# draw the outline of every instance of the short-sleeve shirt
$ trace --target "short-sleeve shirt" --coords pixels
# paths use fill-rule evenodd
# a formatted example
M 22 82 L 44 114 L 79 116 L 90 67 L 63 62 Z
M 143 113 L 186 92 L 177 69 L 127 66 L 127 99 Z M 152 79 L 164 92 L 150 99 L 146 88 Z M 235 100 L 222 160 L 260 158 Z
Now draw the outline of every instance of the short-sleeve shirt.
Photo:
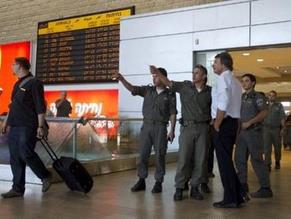
M 143 115 L 144 119 L 156 121 L 161 122 L 168 122 L 171 115 L 176 114 L 177 114 L 176 105 L 176 97 L 175 93 L 170 90 L 166 88 L 165 90 L 158 94 L 156 87 L 152 86 L 134 86 L 133 90 L 132 95 L 138 95 L 144 98 L 142 110 Z
M 69 113 L 70 114 L 72 110 L 71 103 L 67 100 L 65 99 L 61 104 L 61 106 L 60 104 L 58 108 L 57 106 L 57 112 L 56 116 L 59 117 L 69 117 Z M 61 101 L 60 99 L 56 101 L 56 105 L 57 103 L 57 102 Z
M 15 84 L 12 92 L 11 101 L 7 123 L 9 126 L 18 127 L 27 127 L 36 128 L 38 125 L 38 114 L 45 114 L 46 110 L 44 99 L 44 90 L 43 85 L 38 79 L 34 78 L 25 83 L 21 88 L 19 86 L 22 81 L 28 77 L 33 76 L 30 74 L 18 80 Z
M 180 93 L 181 109 L 182 117 L 184 121 L 186 121 L 207 122 L 211 120 L 211 87 L 209 86 L 204 86 L 204 88 L 199 92 L 196 87 L 191 81 L 177 82 L 173 81 L 172 84 L 172 91 Z
M 264 125 L 272 127 L 280 127 L 281 125 L 281 121 L 286 117 L 283 106 L 282 104 L 278 102 L 274 102 L 273 104 L 269 104 L 268 114 L 264 122 Z
M 248 93 L 243 93 L 242 95 L 241 114 L 241 120 L 242 122 L 246 122 L 250 120 L 255 117 L 258 113 L 264 110 L 267 110 L 268 108 L 267 102 L 265 97 L 263 93 L 257 92 L 254 90 Z

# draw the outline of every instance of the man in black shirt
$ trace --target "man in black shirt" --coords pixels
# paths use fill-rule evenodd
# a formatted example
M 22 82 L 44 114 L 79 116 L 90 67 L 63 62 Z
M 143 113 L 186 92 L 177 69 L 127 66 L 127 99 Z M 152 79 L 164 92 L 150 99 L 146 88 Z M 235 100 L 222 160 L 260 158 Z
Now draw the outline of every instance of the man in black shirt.
M 71 103 L 66 99 L 67 95 L 67 92 L 65 91 L 64 90 L 61 94 L 61 98 L 56 101 L 55 103 L 57 110 L 57 115 L 55 116 L 60 117 L 69 117 L 69 115 L 72 111 Z
M 9 127 L 8 141 L 10 153 L 10 162 L 13 175 L 13 185 L 11 190 L 0 195 L 4 198 L 10 198 L 23 196 L 25 189 L 25 170 L 27 164 L 37 176 L 42 180 L 43 184 L 42 192 L 46 192 L 49 188 L 51 184 L 51 173 L 46 168 L 34 150 L 36 144 L 37 138 L 42 138 L 44 134 L 44 129 L 43 131 L 45 112 L 46 110 L 44 102 L 44 89 L 42 83 L 31 75 L 30 71 L 29 73 L 30 65 L 29 61 L 25 58 L 19 57 L 21 58 L 16 58 L 13 64 L 13 70 L 15 74 L 19 79 L 15 84 L 12 93 L 11 102 L 8 115 L 2 126 L 1 133 L 6 133 Z

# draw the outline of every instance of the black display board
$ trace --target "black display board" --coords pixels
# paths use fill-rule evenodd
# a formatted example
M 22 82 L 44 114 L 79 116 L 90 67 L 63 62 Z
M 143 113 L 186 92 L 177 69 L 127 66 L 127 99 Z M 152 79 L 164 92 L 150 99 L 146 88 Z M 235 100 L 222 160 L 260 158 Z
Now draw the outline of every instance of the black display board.
M 104 12 L 82 16 L 44 22 L 40 22 L 38 25 L 37 50 L 36 69 L 36 75 L 43 83 L 48 84 L 74 83 L 93 82 L 111 82 L 113 74 L 119 71 L 119 52 L 120 30 L 120 18 L 132 15 L 134 12 L 134 7 L 119 9 L 112 11 Z

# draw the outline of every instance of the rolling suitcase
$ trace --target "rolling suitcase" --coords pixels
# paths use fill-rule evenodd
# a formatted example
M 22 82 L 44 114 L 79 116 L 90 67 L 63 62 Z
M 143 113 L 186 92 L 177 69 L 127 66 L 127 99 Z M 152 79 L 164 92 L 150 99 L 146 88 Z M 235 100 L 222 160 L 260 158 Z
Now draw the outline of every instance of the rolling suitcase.
M 93 186 L 93 180 L 91 176 L 90 176 L 88 172 L 78 160 L 70 157 L 65 157 L 61 156 L 59 159 L 57 156 L 50 146 L 47 140 L 43 138 L 40 141 L 42 145 L 45 149 L 53 161 L 53 167 L 60 176 L 64 181 L 69 188 L 73 191 L 77 191 L 87 193 L 90 191 Z

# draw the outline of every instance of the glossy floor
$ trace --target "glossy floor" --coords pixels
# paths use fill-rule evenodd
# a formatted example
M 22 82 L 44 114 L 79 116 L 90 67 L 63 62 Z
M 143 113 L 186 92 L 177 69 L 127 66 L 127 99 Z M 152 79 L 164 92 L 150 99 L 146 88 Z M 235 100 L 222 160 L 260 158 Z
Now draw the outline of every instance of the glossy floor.
M 188 199 L 188 195 L 184 193 L 185 199 L 180 202 L 173 202 L 175 169 L 176 163 L 167 165 L 167 173 L 165 179 L 163 192 L 160 194 L 152 194 L 151 189 L 154 183 L 153 174 L 153 169 L 151 169 L 151 174 L 147 181 L 147 189 L 145 192 L 131 193 L 129 188 L 136 182 L 136 175 L 135 170 L 117 173 L 95 177 L 95 186 L 91 192 L 87 195 L 71 192 L 69 192 L 63 183 L 53 185 L 51 189 L 45 195 L 41 194 L 41 185 L 28 184 L 24 198 L 6 199 L 8 200 L 0 199 L 0 219 L 27 219 L 43 219 L 50 218 L 65 219 L 116 218 L 122 218 L 126 219 L 135 218 L 157 218 L 161 219 L 182 218 L 246 218 L 250 219 L 257 218 L 261 219 L 274 218 L 290 218 L 291 212 L 291 151 L 285 151 L 283 154 L 282 169 L 278 171 L 272 170 L 271 175 L 272 184 L 274 195 L 273 199 L 257 200 L 253 199 L 243 207 L 239 209 L 216 209 L 211 206 L 214 201 L 220 201 L 222 194 L 222 189 L 218 173 L 216 167 L 215 172 L 216 177 L 210 181 L 210 187 L 213 191 L 210 195 L 205 195 L 205 200 L 199 201 Z M 256 178 L 250 166 L 249 181 L 251 191 L 257 190 L 258 186 Z M 0 181 L 0 193 L 5 192 L 10 188 L 11 182 Z

